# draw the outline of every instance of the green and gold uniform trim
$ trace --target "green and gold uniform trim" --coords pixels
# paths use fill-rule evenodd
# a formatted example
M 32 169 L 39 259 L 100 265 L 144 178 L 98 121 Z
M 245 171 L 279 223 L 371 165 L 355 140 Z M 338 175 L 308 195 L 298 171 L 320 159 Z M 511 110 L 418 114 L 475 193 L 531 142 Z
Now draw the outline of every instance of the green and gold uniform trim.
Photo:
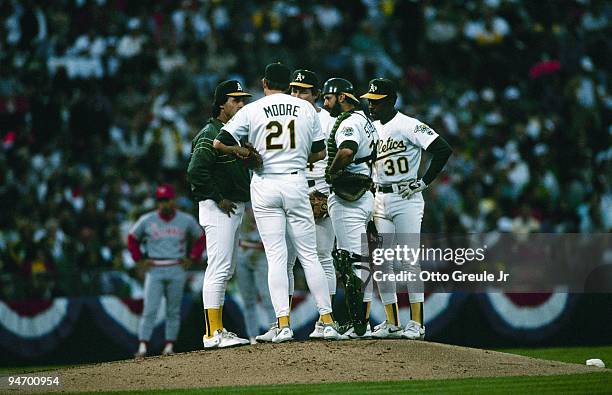
M 213 200 L 217 203 L 223 199 L 227 199 L 236 202 L 245 202 L 250 200 L 250 176 L 248 168 L 233 156 L 222 154 L 213 147 L 213 143 L 223 126 L 222 122 L 215 118 L 210 118 L 205 126 L 192 141 L 192 151 L 187 173 L 187 177 L 191 187 L 192 195 L 195 201 Z M 243 96 L 245 92 L 235 92 L 231 94 Z
M 341 123 L 352 115 L 353 110 L 341 113 L 336 119 L 327 142 L 327 150 L 328 158 L 325 173 L 327 177 L 329 175 L 329 171 L 337 153 L 338 152 L 338 148 L 336 144 L 335 137 L 337 131 Z

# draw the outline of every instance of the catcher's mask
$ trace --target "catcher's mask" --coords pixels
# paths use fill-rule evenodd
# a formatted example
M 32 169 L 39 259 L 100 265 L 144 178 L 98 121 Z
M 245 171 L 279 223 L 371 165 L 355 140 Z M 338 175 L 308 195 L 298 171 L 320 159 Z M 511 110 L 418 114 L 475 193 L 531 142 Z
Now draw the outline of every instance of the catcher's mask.
M 324 84 L 323 88 L 322 95 L 329 94 L 344 94 L 352 101 L 356 104 L 359 104 L 360 102 L 355 95 L 354 88 L 351 82 L 345 79 L 341 78 L 329 78 Z

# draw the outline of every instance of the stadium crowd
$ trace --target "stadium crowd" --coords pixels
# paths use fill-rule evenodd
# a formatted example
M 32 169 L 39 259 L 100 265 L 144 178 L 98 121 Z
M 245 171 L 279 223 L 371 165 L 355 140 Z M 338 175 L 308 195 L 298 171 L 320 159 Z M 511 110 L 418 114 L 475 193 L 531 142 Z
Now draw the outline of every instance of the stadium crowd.
M 184 176 L 193 137 L 209 117 L 213 86 L 223 79 L 236 78 L 258 97 L 263 64 L 279 60 L 293 67 L 314 69 L 323 80 L 336 75 L 351 79 L 360 92 L 366 92 L 368 79 L 382 75 L 396 80 L 400 88 L 399 109 L 427 122 L 456 149 L 440 181 L 427 191 L 424 232 L 609 232 L 612 228 L 610 116 L 610 3 L 602 0 L 487 0 L 455 1 L 365 0 L 354 2 L 330 1 L 196 1 L 58 0 L 46 2 L 8 0 L 0 4 L 0 246 L 0 298 L 27 296 L 44 297 L 106 291 L 99 271 L 137 273 L 125 245 L 127 229 L 138 215 L 154 206 L 152 191 L 159 182 L 173 182 L 180 192 L 179 206 L 194 213 Z

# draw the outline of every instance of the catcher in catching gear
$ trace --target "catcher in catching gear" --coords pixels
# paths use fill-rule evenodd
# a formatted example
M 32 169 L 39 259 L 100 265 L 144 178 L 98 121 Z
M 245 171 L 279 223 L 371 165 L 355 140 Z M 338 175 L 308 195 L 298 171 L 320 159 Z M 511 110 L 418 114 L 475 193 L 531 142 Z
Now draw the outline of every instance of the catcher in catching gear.
M 368 258 L 362 256 L 362 235 L 366 234 L 366 225 L 371 218 L 373 208 L 374 198 L 370 188 L 372 184 L 371 175 L 371 164 L 375 157 L 378 138 L 377 131 L 364 113 L 359 110 L 360 102 L 356 97 L 351 82 L 341 78 L 330 78 L 323 86 L 324 105 L 336 119 L 328 140 L 328 162 L 326 170 L 326 180 L 331 186 L 331 193 L 329 199 L 329 211 L 333 226 L 337 244 L 334 254 L 335 263 L 345 287 L 347 306 L 350 319 L 350 323 L 343 335 L 353 338 L 362 338 L 371 336 L 369 321 L 369 310 L 372 297 L 372 283 L 368 279 L 370 274 Z

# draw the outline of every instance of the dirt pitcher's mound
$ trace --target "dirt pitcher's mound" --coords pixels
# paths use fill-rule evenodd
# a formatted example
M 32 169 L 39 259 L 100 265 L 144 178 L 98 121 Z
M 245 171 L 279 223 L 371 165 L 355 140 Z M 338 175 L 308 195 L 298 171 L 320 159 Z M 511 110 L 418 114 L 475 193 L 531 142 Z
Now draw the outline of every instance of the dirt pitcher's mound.
M 349 381 L 373 381 L 435 379 L 494 376 L 567 374 L 601 371 L 595 368 L 572 364 L 542 360 L 496 352 L 435 343 L 400 340 L 378 341 L 369 340 L 335 342 L 321 341 L 293 342 L 276 345 L 262 344 L 231 349 L 221 349 L 184 353 L 166 357 L 152 357 L 140 360 L 128 360 L 77 367 L 54 372 L 60 376 L 63 391 L 135 390 L 268 384 L 311 383 Z

